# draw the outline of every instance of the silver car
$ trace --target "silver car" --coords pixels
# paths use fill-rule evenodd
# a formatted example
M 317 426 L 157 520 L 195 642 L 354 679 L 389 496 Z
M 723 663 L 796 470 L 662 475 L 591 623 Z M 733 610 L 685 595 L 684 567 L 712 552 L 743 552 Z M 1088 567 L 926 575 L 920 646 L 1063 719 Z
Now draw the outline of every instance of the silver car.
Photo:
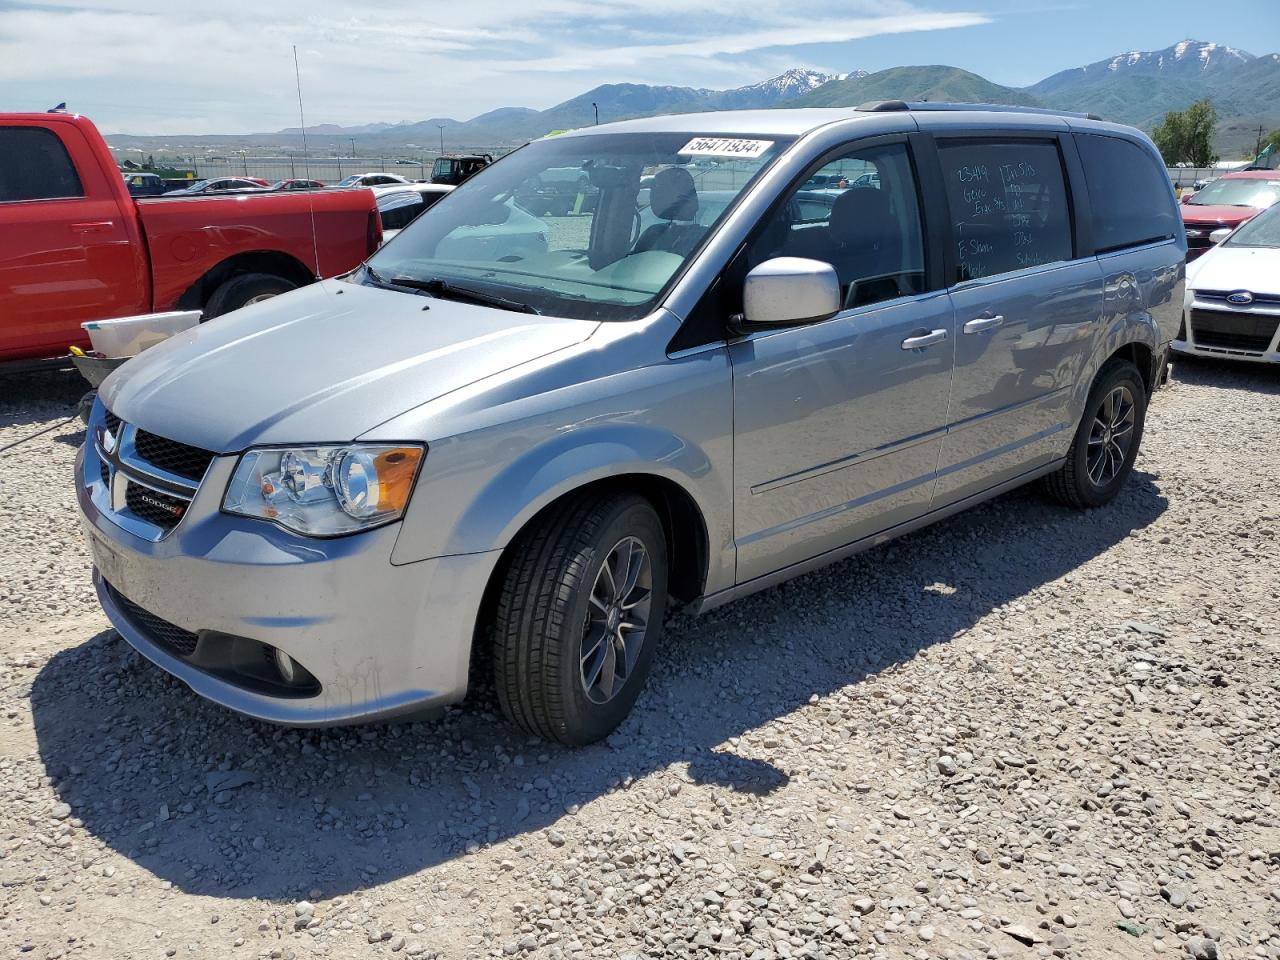
M 77 464 L 78 493 L 102 607 L 126 641 L 202 695 L 248 715 L 288 725 L 331 725 L 418 713 L 463 699 L 473 662 L 492 670 L 502 708 L 525 731 L 579 744 L 605 737 L 629 713 L 662 642 L 664 613 L 676 602 L 701 612 L 893 538 L 1034 479 L 1069 506 L 1099 507 L 1117 495 L 1134 466 L 1149 397 L 1161 381 L 1183 301 L 1185 241 L 1171 185 L 1151 143 L 1138 131 L 1080 116 L 983 107 L 891 102 L 855 109 L 730 112 L 629 121 L 547 138 L 512 153 L 460 186 L 354 272 L 241 310 L 154 347 L 106 380 Z M 537 214 L 546 243 L 531 247 L 505 226 L 545 173 L 572 167 L 583 174 L 567 202 Z

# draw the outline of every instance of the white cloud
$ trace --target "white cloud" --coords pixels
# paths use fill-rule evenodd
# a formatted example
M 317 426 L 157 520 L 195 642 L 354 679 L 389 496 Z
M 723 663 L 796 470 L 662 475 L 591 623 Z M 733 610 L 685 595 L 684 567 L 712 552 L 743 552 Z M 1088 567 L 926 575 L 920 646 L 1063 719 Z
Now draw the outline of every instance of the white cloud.
M 546 107 L 599 83 L 624 81 L 724 86 L 761 79 L 777 66 L 793 64 L 787 49 L 927 30 L 947 30 L 989 22 L 982 14 L 941 12 L 898 0 L 847 0 L 834 12 L 827 0 L 795 0 L 780 11 L 777 0 L 741 0 L 733 5 L 733 27 L 701 0 L 495 0 L 426 6 L 395 0 L 357 9 L 336 0 L 292 0 L 266 7 L 243 0 L 226 0 L 214 5 L 175 0 L 159 7 L 136 0 L 0 0 L 0 85 L 6 89 L 6 108 L 42 109 L 61 100 L 95 118 L 105 130 L 149 133 L 256 132 L 297 124 L 291 46 L 298 45 L 309 121 L 349 123 L 448 116 L 463 118 L 506 104 Z M 843 55 L 828 45 L 827 61 Z

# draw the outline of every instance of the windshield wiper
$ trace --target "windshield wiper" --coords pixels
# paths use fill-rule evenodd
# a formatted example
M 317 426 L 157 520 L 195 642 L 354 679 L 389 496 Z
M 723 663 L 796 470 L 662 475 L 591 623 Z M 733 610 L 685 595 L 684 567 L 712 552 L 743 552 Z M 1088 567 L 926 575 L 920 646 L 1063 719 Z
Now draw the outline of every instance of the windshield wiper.
M 450 299 L 495 307 L 521 313 L 538 314 L 538 310 L 529 304 L 455 284 L 439 279 L 422 280 L 410 277 L 396 276 L 385 282 L 393 285 L 424 292 L 441 299 Z

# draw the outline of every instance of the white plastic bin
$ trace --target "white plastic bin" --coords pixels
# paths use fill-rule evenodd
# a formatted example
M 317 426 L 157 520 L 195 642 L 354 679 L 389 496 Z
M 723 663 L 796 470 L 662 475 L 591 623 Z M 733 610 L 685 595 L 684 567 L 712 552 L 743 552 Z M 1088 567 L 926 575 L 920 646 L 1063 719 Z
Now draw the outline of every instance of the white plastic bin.
M 81 323 L 82 328 L 88 332 L 94 350 L 110 358 L 130 357 L 174 335 L 197 325 L 201 315 L 201 311 L 174 311 Z

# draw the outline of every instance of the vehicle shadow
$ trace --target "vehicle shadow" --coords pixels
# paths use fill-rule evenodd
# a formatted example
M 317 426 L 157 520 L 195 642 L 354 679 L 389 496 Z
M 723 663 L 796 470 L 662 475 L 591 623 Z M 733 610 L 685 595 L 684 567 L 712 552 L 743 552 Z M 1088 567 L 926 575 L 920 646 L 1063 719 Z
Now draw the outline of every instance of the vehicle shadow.
M 1272 395 L 1280 394 L 1280 365 L 1216 359 L 1198 356 L 1180 355 L 1174 360 L 1172 378 L 1176 382 Z
M 73 369 L 9 374 L 0 373 L 0 429 L 30 425 L 43 425 L 54 418 L 76 415 L 78 402 L 90 389 L 88 383 Z
M 134 653 L 110 630 L 56 655 L 37 676 L 31 696 L 39 752 L 56 789 L 91 835 L 157 876 L 192 894 L 289 900 L 317 887 L 328 898 L 415 873 L 461 855 L 468 846 L 515 838 L 553 851 L 554 834 L 525 838 L 617 790 L 642 790 L 647 803 L 673 802 L 679 780 L 765 796 L 788 784 L 790 772 L 770 759 L 788 716 L 818 698 L 875 675 L 967 630 L 982 616 L 1079 567 L 1158 518 L 1168 504 L 1149 475 L 1137 471 L 1115 504 L 1084 514 L 1049 505 L 1033 491 L 1017 491 L 916 534 L 696 618 L 674 614 L 651 681 L 631 718 L 606 743 L 572 751 L 525 739 L 502 720 L 486 690 L 437 720 L 325 731 L 286 730 L 242 718 L 202 700 Z M 634 781 L 657 769 L 666 771 L 660 783 Z

